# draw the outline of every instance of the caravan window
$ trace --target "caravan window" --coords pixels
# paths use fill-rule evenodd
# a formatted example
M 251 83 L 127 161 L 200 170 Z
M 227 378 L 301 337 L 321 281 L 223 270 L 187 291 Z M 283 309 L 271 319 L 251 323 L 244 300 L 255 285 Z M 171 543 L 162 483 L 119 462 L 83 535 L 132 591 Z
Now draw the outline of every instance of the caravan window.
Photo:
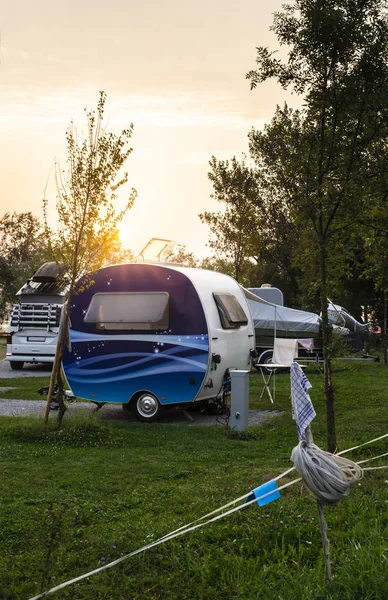
M 119 292 L 117 293 L 98 293 L 94 295 L 87 310 L 84 320 L 87 323 L 95 323 L 97 328 L 101 330 L 140 330 L 163 331 L 169 328 L 169 294 L 166 292 Z
M 225 329 L 234 329 L 248 324 L 248 320 L 244 311 L 236 297 L 229 293 L 214 293 L 213 296 L 215 300 L 218 310 L 222 326 Z

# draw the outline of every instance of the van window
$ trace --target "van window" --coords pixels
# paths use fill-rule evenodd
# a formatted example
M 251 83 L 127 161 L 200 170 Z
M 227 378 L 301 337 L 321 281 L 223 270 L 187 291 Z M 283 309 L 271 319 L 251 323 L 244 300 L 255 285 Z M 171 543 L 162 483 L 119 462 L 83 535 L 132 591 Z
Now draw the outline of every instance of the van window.
M 93 296 L 84 318 L 85 323 L 95 323 L 98 330 L 140 330 L 163 331 L 169 328 L 169 294 L 166 292 L 119 292 L 115 293 L 98 293 Z
M 221 324 L 224 329 L 234 329 L 248 324 L 248 319 L 237 298 L 233 295 L 229 293 L 214 293 L 213 296 L 215 300 L 218 310 L 220 316 Z

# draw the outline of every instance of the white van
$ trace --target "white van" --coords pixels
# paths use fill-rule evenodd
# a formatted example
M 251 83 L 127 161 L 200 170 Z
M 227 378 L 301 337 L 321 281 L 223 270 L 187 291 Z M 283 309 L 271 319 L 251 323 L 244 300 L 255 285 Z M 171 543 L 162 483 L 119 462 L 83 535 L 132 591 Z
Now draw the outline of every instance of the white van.
M 8 330 L 6 359 L 10 362 L 11 369 L 18 370 L 23 368 L 24 363 L 53 363 L 55 354 L 61 310 L 66 298 L 66 292 L 61 289 L 59 281 L 64 270 L 53 262 L 42 265 L 17 293 L 20 302 L 13 304 Z

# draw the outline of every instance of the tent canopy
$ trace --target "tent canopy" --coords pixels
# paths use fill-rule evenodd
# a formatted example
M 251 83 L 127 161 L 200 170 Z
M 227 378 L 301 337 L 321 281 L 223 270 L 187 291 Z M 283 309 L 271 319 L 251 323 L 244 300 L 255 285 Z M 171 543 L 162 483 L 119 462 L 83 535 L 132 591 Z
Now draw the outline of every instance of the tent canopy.
M 313 313 L 289 308 L 271 303 L 257 296 L 245 288 L 242 288 L 247 299 L 254 323 L 255 329 L 280 331 L 290 333 L 294 332 L 300 334 L 318 334 L 320 331 L 321 320 L 319 316 Z

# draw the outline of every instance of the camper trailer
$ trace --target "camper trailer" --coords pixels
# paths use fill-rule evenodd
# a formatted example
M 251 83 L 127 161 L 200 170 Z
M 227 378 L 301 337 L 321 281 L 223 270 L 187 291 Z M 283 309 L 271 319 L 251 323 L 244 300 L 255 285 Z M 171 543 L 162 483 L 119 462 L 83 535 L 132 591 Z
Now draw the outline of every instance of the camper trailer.
M 55 355 L 61 309 L 66 299 L 66 292 L 61 285 L 63 269 L 54 262 L 50 262 L 42 265 L 17 293 L 19 301 L 13 305 L 8 329 L 6 358 L 10 363 L 11 369 L 18 370 L 23 368 L 24 363 L 53 363 Z
M 76 396 L 97 403 L 121 403 L 124 408 L 131 408 L 141 421 L 155 421 L 164 407 L 221 398 L 225 377 L 229 369 L 249 369 L 255 341 L 253 323 L 244 292 L 235 280 L 224 274 L 198 269 L 143 263 L 111 266 L 103 268 L 93 275 L 93 283 L 74 296 L 70 311 L 71 327 L 70 332 L 71 350 L 66 350 L 63 359 L 64 371 L 69 385 Z

